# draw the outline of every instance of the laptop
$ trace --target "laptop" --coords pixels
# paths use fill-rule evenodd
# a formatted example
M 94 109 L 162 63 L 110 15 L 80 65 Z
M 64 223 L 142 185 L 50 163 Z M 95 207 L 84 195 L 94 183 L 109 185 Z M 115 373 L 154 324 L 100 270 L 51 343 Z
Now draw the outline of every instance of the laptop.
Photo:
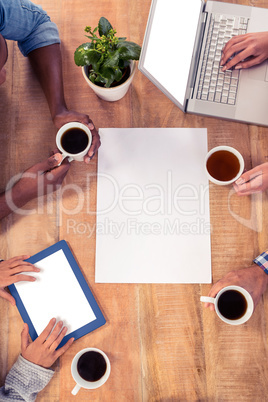
M 259 125 L 268 126 L 268 62 L 247 69 L 237 70 L 233 69 L 223 72 L 220 65 L 221 51 L 227 41 L 234 35 L 252 32 L 268 31 L 268 9 L 254 7 L 216 1 L 183 0 L 152 0 L 151 6 L 139 63 L 139 70 L 150 80 L 184 112 L 210 116 L 227 119 Z

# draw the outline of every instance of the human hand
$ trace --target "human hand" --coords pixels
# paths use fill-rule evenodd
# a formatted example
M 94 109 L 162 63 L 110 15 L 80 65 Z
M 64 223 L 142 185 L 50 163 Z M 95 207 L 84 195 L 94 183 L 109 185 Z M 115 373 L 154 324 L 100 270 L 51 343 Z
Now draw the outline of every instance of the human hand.
M 252 297 L 254 304 L 254 309 L 260 300 L 262 295 L 266 289 L 268 282 L 268 275 L 258 266 L 255 264 L 252 266 L 235 271 L 232 271 L 228 273 L 212 287 L 210 291 L 208 296 L 214 298 L 222 288 L 232 285 L 240 286 L 249 292 Z M 211 311 L 215 310 L 214 304 L 210 303 L 204 303 L 205 307 L 209 307 Z
M 64 160 L 62 164 L 58 166 L 63 159 L 61 153 L 57 153 L 40 163 L 38 163 L 25 171 L 22 175 L 15 176 L 9 183 L 5 192 L 0 195 L 0 220 L 12 212 L 13 212 L 24 205 L 29 201 L 37 197 L 50 193 L 59 189 L 63 180 L 67 173 L 70 165 L 67 159 Z
M 0 297 L 1 297 L 9 301 L 12 305 L 16 304 L 15 300 L 12 295 L 8 293 L 4 288 L 10 285 L 22 281 L 32 281 L 32 282 L 36 280 L 36 278 L 32 276 L 26 275 L 25 272 L 40 272 L 40 269 L 35 267 L 34 265 L 28 262 L 23 261 L 31 256 L 27 255 L 22 255 L 10 259 L 5 261 L 0 262 Z
M 268 163 L 266 163 L 259 165 L 252 169 L 246 172 L 235 182 L 233 186 L 235 190 L 238 195 L 248 195 L 254 193 L 260 192 L 266 190 L 268 187 Z
M 70 111 L 66 109 L 61 113 L 57 115 L 56 116 L 53 121 L 55 125 L 58 129 L 67 123 L 76 121 L 84 124 L 87 125 L 90 130 L 92 134 L 92 143 L 87 155 L 84 157 L 84 161 L 88 164 L 93 157 L 97 151 L 101 144 L 99 135 L 92 121 L 89 117 L 88 115 L 82 114 L 74 111 Z
M 261 32 L 257 33 L 250 33 L 242 35 L 238 35 L 231 38 L 224 47 L 222 51 L 222 56 L 220 64 L 223 66 L 222 71 L 224 71 L 233 67 L 236 69 L 248 68 L 259 64 L 268 58 L 268 32 Z M 233 56 L 233 57 L 230 61 L 229 59 Z
M 67 351 L 73 342 L 75 338 L 70 338 L 65 345 L 60 348 L 61 349 L 56 350 L 65 335 L 68 329 L 64 326 L 61 320 L 56 324 L 56 319 L 54 318 L 50 320 L 48 325 L 34 342 L 30 342 L 29 337 L 29 329 L 27 324 L 25 322 L 23 330 L 21 334 L 21 353 L 24 358 L 29 361 L 37 365 L 47 368 L 51 367 L 54 362 L 63 354 Z
M 55 153 L 50 157 L 26 170 L 22 175 L 20 179 L 11 189 L 9 194 L 6 194 L 7 201 L 12 211 L 34 198 L 50 193 L 59 189 L 69 169 L 70 164 L 66 158 L 60 166 L 57 165 L 62 161 L 62 155 L 59 153 Z

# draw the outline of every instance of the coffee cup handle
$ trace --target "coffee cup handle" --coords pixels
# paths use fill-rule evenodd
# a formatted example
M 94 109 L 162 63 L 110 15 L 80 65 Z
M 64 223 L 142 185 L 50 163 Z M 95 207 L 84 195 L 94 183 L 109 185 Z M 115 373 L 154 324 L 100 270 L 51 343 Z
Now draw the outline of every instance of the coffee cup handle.
M 68 158 L 69 163 L 70 162 L 74 160 L 71 156 L 66 155 L 62 154 L 63 157 L 61 162 L 57 165 L 59 167 L 61 165 L 65 158 Z
M 201 296 L 200 299 L 201 302 L 211 303 L 215 304 L 215 299 L 211 297 Z
M 72 391 L 71 392 L 72 395 L 76 395 L 80 389 L 81 388 L 79 384 L 76 384 Z

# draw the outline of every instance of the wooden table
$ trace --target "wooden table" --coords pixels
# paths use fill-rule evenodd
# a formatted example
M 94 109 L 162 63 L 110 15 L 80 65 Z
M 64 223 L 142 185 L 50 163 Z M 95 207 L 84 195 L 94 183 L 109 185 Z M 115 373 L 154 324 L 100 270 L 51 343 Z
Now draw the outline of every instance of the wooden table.
M 104 386 L 94 392 L 81 389 L 76 399 L 80 401 L 153 401 L 157 402 L 186 401 L 268 401 L 268 358 L 267 354 L 268 298 L 264 296 L 249 322 L 239 327 L 225 325 L 210 310 L 205 310 L 199 301 L 200 295 L 208 293 L 211 285 L 96 284 L 94 280 L 95 256 L 95 232 L 89 237 L 70 228 L 69 219 L 88 223 L 93 227 L 96 220 L 95 214 L 89 214 L 86 205 L 74 216 L 69 215 L 78 203 L 77 195 L 67 185 L 75 182 L 90 198 L 90 211 L 96 210 L 96 179 L 92 180 L 89 188 L 84 179 L 85 174 L 97 172 L 97 155 L 89 165 L 74 163 L 63 185 L 62 199 L 55 194 L 41 203 L 35 200 L 24 207 L 33 213 L 26 215 L 12 214 L 1 222 L 0 254 L 3 259 L 26 253 L 33 254 L 61 239 L 69 242 L 91 288 L 107 319 L 107 325 L 76 341 L 68 351 L 55 365 L 55 374 L 51 382 L 38 396 L 37 401 L 70 401 L 75 399 L 70 393 L 74 385 L 70 370 L 71 361 L 78 350 L 89 346 L 101 348 L 109 355 L 112 367 L 111 376 Z M 208 148 L 224 144 L 236 147 L 244 156 L 247 170 L 268 159 L 268 128 L 184 114 L 149 81 L 138 71 L 131 89 L 123 99 L 115 103 L 109 103 L 98 99 L 85 83 L 80 70 L 73 62 L 73 52 L 84 39 L 83 29 L 87 25 L 96 26 L 101 15 L 107 17 L 121 36 L 127 36 L 129 40 L 142 44 L 151 0 L 93 0 L 89 3 L 82 0 L 38 0 L 58 26 L 62 42 L 63 65 L 66 99 L 69 107 L 89 114 L 97 127 L 204 127 L 208 129 Z M 10 178 L 47 156 L 54 147 L 56 130 L 51 121 L 47 103 L 27 60 L 19 52 L 16 44 L 10 42 L 7 81 L 0 89 L 1 146 L 0 150 L 1 190 Z M 232 196 L 228 202 L 230 188 L 210 186 L 211 225 L 213 283 L 231 270 L 251 265 L 252 259 L 267 247 L 267 194 L 248 197 Z M 20 336 L 22 321 L 17 309 L 0 298 L 0 385 L 20 352 Z M 245 0 L 236 2 L 268 8 L 268 0 Z

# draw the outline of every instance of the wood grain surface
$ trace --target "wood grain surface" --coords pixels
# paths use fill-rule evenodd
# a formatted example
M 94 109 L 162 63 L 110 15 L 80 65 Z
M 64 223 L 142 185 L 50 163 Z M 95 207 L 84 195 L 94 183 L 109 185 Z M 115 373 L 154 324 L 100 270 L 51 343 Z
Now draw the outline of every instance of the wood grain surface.
M 64 181 L 61 193 L 30 202 L 24 208 L 24 214 L 12 214 L 1 221 L 0 256 L 5 259 L 22 254 L 33 254 L 61 239 L 68 241 L 85 276 L 107 320 L 107 325 L 76 341 L 68 351 L 54 364 L 55 374 L 49 385 L 37 396 L 37 401 L 49 402 L 68 401 L 147 401 L 160 402 L 185 401 L 268 401 L 268 358 L 267 354 L 268 300 L 266 293 L 248 323 L 239 327 L 225 325 L 210 310 L 205 310 L 199 301 L 200 296 L 208 293 L 211 285 L 182 285 L 96 284 L 94 280 L 95 260 L 96 185 L 97 154 L 90 165 L 74 163 Z M 150 0 L 38 0 L 58 26 L 62 42 L 63 68 L 66 100 L 69 108 L 89 114 L 97 127 L 205 127 L 208 131 L 208 146 L 229 145 L 238 149 L 244 156 L 246 169 L 268 160 L 268 128 L 185 114 L 181 111 L 144 76 L 138 71 L 127 95 L 120 101 L 111 103 L 100 100 L 85 83 L 80 68 L 75 65 L 73 59 L 74 49 L 84 41 L 84 28 L 87 24 L 95 28 L 100 17 L 105 16 L 117 30 L 119 36 L 126 36 L 130 40 L 142 44 L 150 6 Z M 21 55 L 15 43 L 9 42 L 9 57 L 7 65 L 7 81 L 0 89 L 0 170 L 0 186 L 2 191 L 11 178 L 47 156 L 54 147 L 56 130 L 51 121 L 47 103 L 27 59 Z M 229 271 L 251 265 L 253 258 L 267 248 L 267 230 L 268 218 L 267 197 L 265 193 L 247 197 L 238 197 L 230 192 L 230 187 L 220 187 L 210 184 L 212 260 L 213 283 Z M 105 350 L 111 361 L 111 376 L 104 386 L 94 391 L 80 390 L 76 398 L 70 394 L 74 384 L 70 369 L 72 359 L 79 350 L 91 346 Z M 20 336 L 22 321 L 17 309 L 0 298 L 0 385 L 20 352 Z M 268 0 L 235 0 L 231 2 L 268 8 Z M 93 231 L 90 236 L 76 229 L 79 223 L 87 223 Z M 73 183 L 83 192 L 83 199 L 71 188 Z M 171 56 L 166 65 L 173 62 Z

